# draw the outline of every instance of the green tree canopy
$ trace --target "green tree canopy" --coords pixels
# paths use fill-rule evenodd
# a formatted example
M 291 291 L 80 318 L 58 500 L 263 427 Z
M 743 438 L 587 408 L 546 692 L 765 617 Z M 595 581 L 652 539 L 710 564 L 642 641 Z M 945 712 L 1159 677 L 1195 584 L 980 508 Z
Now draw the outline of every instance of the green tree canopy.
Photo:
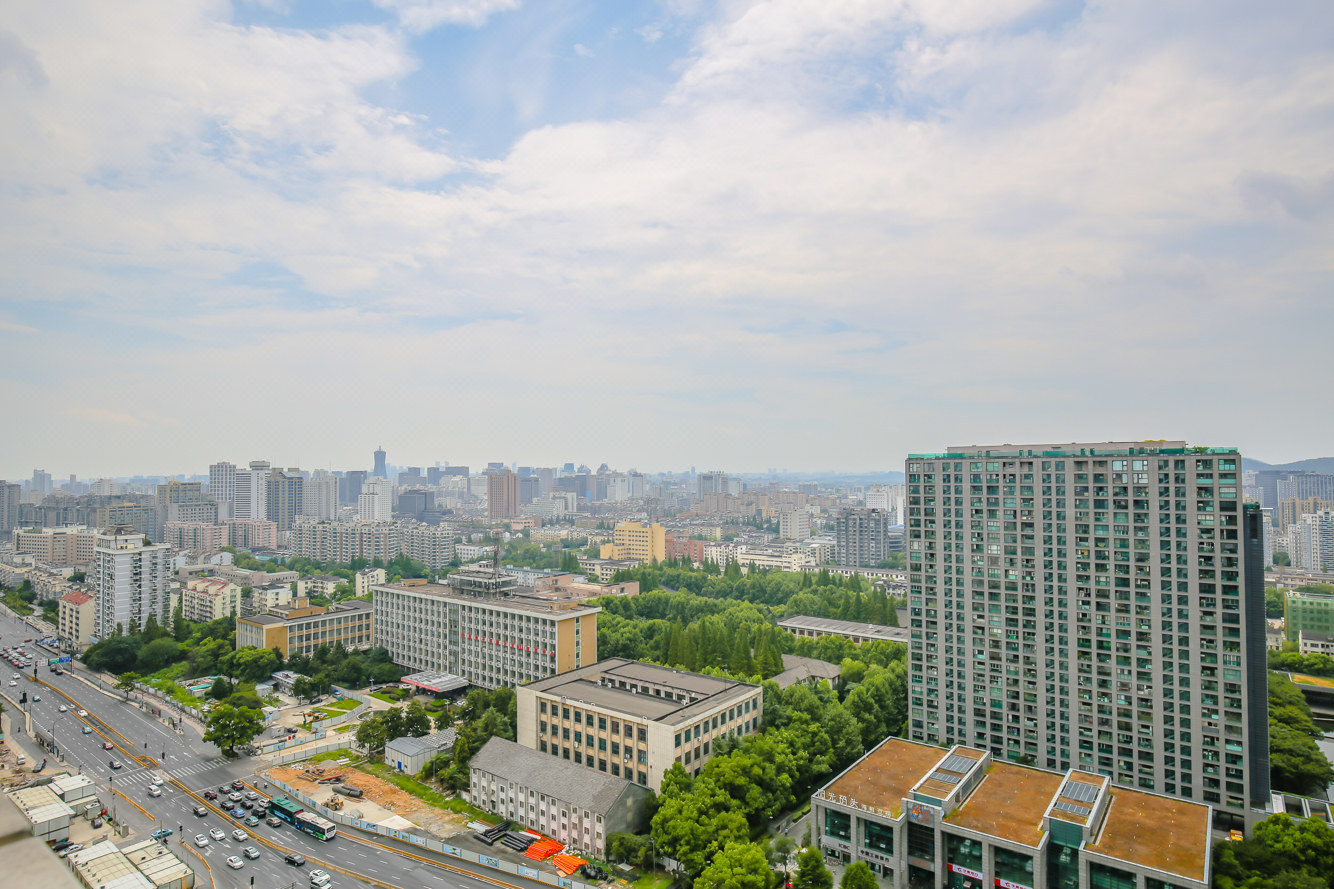
M 840 883 L 840 889 L 878 889 L 879 885 L 874 874 L 864 861 L 855 861 L 846 867 Z
M 833 876 L 825 864 L 820 853 L 817 849 L 811 847 L 804 849 L 797 857 L 797 869 L 793 875 L 791 881 L 793 889 L 833 889 Z
M 219 704 L 209 716 L 203 740 L 218 745 L 225 755 L 233 755 L 237 746 L 248 744 L 263 731 L 263 715 L 261 710 L 235 707 L 229 704 Z
M 774 882 L 772 872 L 769 868 L 763 849 L 755 843 L 730 843 L 717 853 L 694 882 L 695 889 L 770 889 Z

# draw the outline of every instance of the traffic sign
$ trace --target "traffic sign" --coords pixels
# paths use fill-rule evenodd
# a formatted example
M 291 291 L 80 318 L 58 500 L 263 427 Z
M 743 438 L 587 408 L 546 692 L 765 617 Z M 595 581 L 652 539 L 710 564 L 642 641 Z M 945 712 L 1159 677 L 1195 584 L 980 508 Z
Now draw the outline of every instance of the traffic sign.
M 67 663 L 71 662 L 71 656 L 65 656 L 63 657 L 47 659 L 48 666 L 63 663 Z

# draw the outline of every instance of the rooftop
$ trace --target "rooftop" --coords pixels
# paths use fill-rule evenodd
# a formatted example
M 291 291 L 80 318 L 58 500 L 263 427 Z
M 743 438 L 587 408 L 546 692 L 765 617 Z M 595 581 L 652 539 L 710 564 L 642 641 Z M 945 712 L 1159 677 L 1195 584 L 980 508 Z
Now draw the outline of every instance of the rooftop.
M 460 690 L 467 687 L 468 681 L 454 674 L 441 671 L 422 671 L 402 677 L 400 682 L 419 687 L 426 690 L 439 693 Z
M 490 598 L 463 594 L 446 585 L 435 583 L 408 585 L 400 583 L 374 584 L 371 592 L 384 592 L 434 598 L 470 605 L 480 605 L 537 614 L 581 615 L 600 612 L 600 607 L 579 604 L 580 600 L 560 599 L 550 599 L 536 596 L 516 595 Z
M 93 596 L 83 592 L 77 591 L 72 591 L 62 595 L 61 600 L 69 603 L 73 605 L 82 605 L 87 603 L 93 601 Z
M 571 699 L 643 719 L 678 724 L 729 701 L 742 699 L 759 690 L 755 685 L 619 658 L 610 658 L 597 663 L 533 682 L 524 687 L 545 695 Z
M 396 738 L 386 744 L 386 750 L 391 749 L 406 756 L 413 756 L 423 752 L 433 752 L 453 748 L 458 734 L 454 728 L 449 728 L 441 731 L 418 737 L 407 736 Z
M 1185 441 L 1149 440 L 1134 442 L 1118 442 L 1014 445 L 1010 444 L 983 446 L 976 445 L 951 447 L 945 453 L 925 453 L 909 454 L 908 459 L 947 459 L 967 457 L 1089 457 L 1155 455 L 1212 455 L 1235 456 L 1239 454 L 1236 447 L 1205 447 L 1189 446 Z
M 1207 806 L 1113 786 L 1109 791 L 1111 799 L 1103 825 L 1094 842 L 1084 846 L 1089 851 L 1128 861 L 1199 881 L 1205 881 L 1210 845 L 1210 810 Z
M 889 810 L 895 819 L 901 815 L 902 800 L 915 784 L 944 757 L 945 750 L 891 737 L 835 780 L 824 791 L 826 797 L 843 798 L 866 805 L 871 805 Z
M 1001 762 L 993 764 L 978 787 L 959 808 L 944 819 L 948 823 L 1034 847 L 1041 843 L 1044 805 L 1060 788 L 1064 779 L 1062 775 Z
M 613 777 L 498 737 L 492 737 L 472 758 L 471 767 L 538 790 L 547 795 L 576 807 L 599 813 L 609 812 L 626 792 L 646 795 L 648 790 L 622 778 Z
M 893 641 L 906 642 L 910 636 L 907 628 L 887 626 L 854 621 L 849 621 L 803 615 L 794 615 L 778 621 L 778 626 L 785 628 L 799 629 L 829 634 L 855 636 Z

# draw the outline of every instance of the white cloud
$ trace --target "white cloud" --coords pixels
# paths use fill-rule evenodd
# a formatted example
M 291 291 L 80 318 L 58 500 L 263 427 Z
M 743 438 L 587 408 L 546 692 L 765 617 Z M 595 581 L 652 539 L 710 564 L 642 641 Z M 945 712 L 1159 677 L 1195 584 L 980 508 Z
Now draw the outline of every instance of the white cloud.
M 373 0 L 376 6 L 393 12 L 407 29 L 414 32 L 424 32 L 443 25 L 463 25 L 480 28 L 494 14 L 518 8 L 522 0 Z
M 590 57 L 594 54 L 588 47 L 580 43 L 576 43 L 573 47 L 575 54 L 581 57 Z

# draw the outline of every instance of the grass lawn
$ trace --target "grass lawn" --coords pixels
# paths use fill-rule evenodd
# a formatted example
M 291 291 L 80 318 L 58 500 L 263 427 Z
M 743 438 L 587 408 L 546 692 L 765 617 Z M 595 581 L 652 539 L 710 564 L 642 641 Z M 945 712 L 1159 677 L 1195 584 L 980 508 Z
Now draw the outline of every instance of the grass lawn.
M 152 686 L 176 701 L 190 707 L 199 707 L 204 701 L 193 696 L 184 688 L 170 679 L 158 679 L 150 682 Z
M 1293 683 L 1329 688 L 1334 688 L 1334 680 L 1303 674 L 1292 673 L 1291 676 Z
M 369 696 L 391 704 L 398 702 L 398 697 L 381 692 L 371 692 Z
M 350 761 L 357 759 L 361 755 L 350 750 L 344 749 L 327 751 L 312 756 L 308 761 L 313 762 L 318 762 L 334 760 L 346 759 Z
M 331 709 L 343 711 L 349 711 L 358 706 L 358 702 L 351 699 L 344 699 L 330 704 L 326 705 L 326 709 Z
M 652 872 L 641 877 L 632 884 L 633 889 L 664 889 L 671 886 L 674 881 L 670 874 L 659 872 Z
M 364 762 L 354 765 L 357 769 L 393 784 L 400 789 L 438 808 L 482 818 L 489 817 L 487 813 L 457 798 L 450 798 L 426 785 L 382 763 Z

